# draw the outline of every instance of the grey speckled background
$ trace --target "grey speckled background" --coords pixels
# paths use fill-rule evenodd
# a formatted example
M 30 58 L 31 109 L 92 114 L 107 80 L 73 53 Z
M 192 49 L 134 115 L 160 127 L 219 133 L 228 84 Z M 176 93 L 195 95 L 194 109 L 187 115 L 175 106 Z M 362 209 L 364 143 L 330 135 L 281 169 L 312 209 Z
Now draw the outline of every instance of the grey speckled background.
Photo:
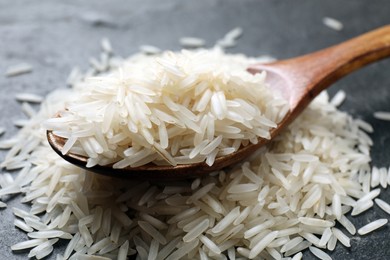
M 193 36 L 205 38 L 209 46 L 225 33 L 236 26 L 241 26 L 245 31 L 236 48 L 231 49 L 231 52 L 242 52 L 248 55 L 269 54 L 281 59 L 307 53 L 337 43 L 385 24 L 390 24 L 390 2 L 386 0 L 359 1 L 355 0 L 297 0 L 293 1 L 283 0 L 226 0 L 191 1 L 187 0 L 153 1 L 138 0 L 124 1 L 114 0 L 108 1 L 98 0 L 92 1 L 14 0 L 10 1 L 0 0 L 0 126 L 7 127 L 7 133 L 2 138 L 11 137 L 16 130 L 11 121 L 25 117 L 13 97 L 16 93 L 26 91 L 44 95 L 56 88 L 64 87 L 64 82 L 71 68 L 76 65 L 86 69 L 89 57 L 99 55 L 101 37 L 110 37 L 116 52 L 122 55 L 128 55 L 136 51 L 138 46 L 145 43 L 156 45 L 164 49 L 179 49 L 178 38 L 182 36 Z M 390 59 L 372 65 L 353 74 L 335 84 L 331 90 L 332 94 L 338 89 L 344 89 L 349 95 L 342 109 L 373 124 L 376 132 L 372 135 L 375 144 L 372 150 L 373 164 L 387 167 L 390 163 L 390 123 L 376 120 L 372 116 L 373 111 L 380 110 L 390 111 Z M 390 259 L 390 229 L 387 227 L 368 236 L 352 238 L 352 249 L 338 245 L 335 251 L 331 254 L 334 259 Z M 8 200 L 9 208 L 0 211 L 0 259 L 27 259 L 27 253 L 12 254 L 8 246 L 25 239 L 26 235 L 13 227 L 13 218 L 10 208 L 14 206 L 28 207 L 19 203 L 20 195 Z M 23 61 L 33 64 L 34 69 L 33 73 L 7 79 L 4 74 L 7 67 Z M 359 227 L 371 220 L 387 217 L 377 206 L 373 210 L 351 220 Z M 329 16 L 339 19 L 346 26 L 342 32 L 333 31 L 322 24 L 323 16 Z M 88 19 L 94 16 L 101 17 L 108 22 L 96 26 Z M 379 197 L 390 202 L 390 191 L 383 191 Z M 304 252 L 305 259 L 315 259 L 309 252 Z M 61 252 L 64 247 L 59 247 L 55 252 Z M 4 153 L 0 153 L 0 158 L 4 158 Z M 54 259 L 54 254 L 48 259 Z

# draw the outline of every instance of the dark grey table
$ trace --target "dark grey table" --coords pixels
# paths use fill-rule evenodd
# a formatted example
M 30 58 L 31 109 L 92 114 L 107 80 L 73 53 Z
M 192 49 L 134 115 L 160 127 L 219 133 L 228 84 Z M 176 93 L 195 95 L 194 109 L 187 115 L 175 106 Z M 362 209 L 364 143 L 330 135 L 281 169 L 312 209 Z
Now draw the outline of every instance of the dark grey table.
M 206 39 L 209 46 L 231 29 L 240 25 L 244 30 L 244 35 L 239 41 L 239 45 L 229 51 L 256 56 L 262 54 L 269 54 L 281 59 L 296 56 L 334 44 L 383 25 L 390 24 L 390 2 L 386 0 L 347 0 L 343 1 L 333 0 L 257 0 L 210 0 L 199 1 L 191 0 L 149 1 L 141 0 L 124 1 L 114 0 L 78 1 L 74 0 L 64 1 L 42 0 L 38 1 L 18 0 L 8 1 L 0 0 L 0 126 L 6 126 L 7 132 L 3 138 L 11 137 L 16 130 L 11 122 L 23 116 L 18 104 L 13 98 L 16 93 L 26 91 L 44 95 L 56 88 L 63 87 L 66 77 L 73 66 L 87 67 L 89 57 L 98 55 L 100 51 L 100 38 L 105 37 L 110 38 L 117 53 L 124 56 L 134 53 L 140 44 L 152 44 L 165 49 L 179 50 L 178 39 L 183 36 L 194 36 Z M 373 136 L 375 144 L 372 150 L 373 164 L 379 166 L 388 166 L 390 162 L 390 123 L 374 119 L 372 115 L 373 111 L 382 110 L 390 111 L 390 59 L 372 65 L 353 74 L 335 84 L 329 92 L 333 93 L 338 89 L 343 89 L 348 93 L 348 97 L 342 108 L 350 113 L 371 123 L 375 129 Z M 390 259 L 390 231 L 388 227 L 367 236 L 353 238 L 351 250 L 339 245 L 331 255 L 335 259 Z M 0 211 L 0 259 L 27 259 L 27 253 L 13 254 L 8 246 L 26 239 L 26 235 L 13 227 L 12 206 L 28 207 L 19 203 L 21 196 L 17 196 L 8 202 L 10 208 Z M 23 61 L 33 64 L 34 69 L 33 73 L 12 78 L 6 78 L 3 73 L 7 67 Z M 390 218 L 376 206 L 373 210 L 352 219 L 357 227 L 377 218 Z M 342 31 L 334 31 L 324 26 L 321 19 L 325 16 L 334 17 L 343 22 L 345 27 Z M 390 201 L 390 190 L 381 192 L 380 198 Z M 303 258 L 314 259 L 312 254 L 306 251 Z M 65 247 L 61 247 L 54 252 L 61 252 Z M 97 16 L 102 22 L 93 21 Z M 1 152 L 0 159 L 6 154 Z M 55 259 L 55 254 L 48 258 Z

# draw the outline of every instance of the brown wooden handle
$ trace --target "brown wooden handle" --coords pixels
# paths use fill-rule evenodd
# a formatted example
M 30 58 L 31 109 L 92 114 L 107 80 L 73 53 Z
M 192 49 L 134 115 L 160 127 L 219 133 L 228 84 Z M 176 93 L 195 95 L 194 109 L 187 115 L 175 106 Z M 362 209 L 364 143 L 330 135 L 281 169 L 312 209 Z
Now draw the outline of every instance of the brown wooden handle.
M 308 90 L 310 90 L 314 96 L 342 77 L 368 64 L 390 56 L 390 26 L 385 26 L 342 43 L 320 51 L 307 55 L 301 57 L 296 60 L 301 66 L 305 66 L 305 78 L 311 82 L 307 86 Z
M 347 41 L 319 51 L 295 58 L 280 61 L 267 65 L 277 72 L 281 71 L 286 80 L 292 83 L 294 90 L 293 96 L 290 99 L 291 108 L 304 107 L 320 92 L 342 77 L 368 64 L 390 56 L 390 25 L 388 25 L 362 35 Z

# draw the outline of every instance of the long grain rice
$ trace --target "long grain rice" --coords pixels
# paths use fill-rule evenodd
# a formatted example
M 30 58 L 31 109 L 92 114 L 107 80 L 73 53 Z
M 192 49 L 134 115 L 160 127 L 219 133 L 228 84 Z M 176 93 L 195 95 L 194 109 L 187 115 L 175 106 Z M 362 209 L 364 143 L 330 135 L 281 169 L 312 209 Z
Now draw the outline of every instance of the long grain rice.
M 343 28 L 343 24 L 339 21 L 333 18 L 329 17 L 324 17 L 323 20 L 324 25 L 325 25 L 330 28 L 337 31 L 341 31 Z
M 310 252 L 311 252 L 317 257 L 322 260 L 330 260 L 332 259 L 328 254 L 321 250 L 315 247 L 310 246 L 309 248 Z
M 11 66 L 6 70 L 5 75 L 5 76 L 10 77 L 16 76 L 32 72 L 33 68 L 30 64 L 26 63 L 22 63 L 18 64 Z
M 332 228 L 333 235 L 337 238 L 337 240 L 341 242 L 344 246 L 348 247 L 352 246 L 350 244 L 350 239 L 340 230 L 336 228 Z
M 40 103 L 45 99 L 41 96 L 36 94 L 30 93 L 22 93 L 15 95 L 15 99 L 21 102 L 39 103 Z
M 359 236 L 360 235 L 365 235 L 387 224 L 388 223 L 388 219 L 380 219 L 373 221 L 362 227 L 358 229 Z
M 374 117 L 381 120 L 390 121 L 390 112 L 382 111 L 378 111 L 373 113 Z
M 180 39 L 180 43 L 183 47 L 192 48 L 196 48 L 204 46 L 205 42 L 204 40 L 199 38 L 193 37 L 183 37 L 181 38 Z
M 388 214 L 390 215 L 390 205 L 386 202 L 382 200 L 377 198 L 376 200 L 375 198 L 375 203 L 383 210 Z
M 254 122 L 261 128 L 257 133 L 266 137 L 269 131 L 287 110 L 282 100 L 270 101 L 268 110 L 257 109 L 255 103 L 245 103 L 245 97 L 231 98 L 227 92 L 212 88 L 200 75 L 213 69 L 204 64 L 196 69 L 196 75 L 186 75 L 182 64 L 173 63 L 169 53 L 140 55 L 125 60 L 113 56 L 113 52 L 104 46 L 105 55 L 93 61 L 94 69 L 125 76 L 127 69 L 134 69 L 157 58 L 156 64 L 164 73 L 159 84 L 169 85 L 169 80 L 176 79 L 180 91 L 192 93 L 178 102 L 177 97 L 171 93 L 160 100 L 164 107 L 147 106 L 154 103 L 158 92 L 152 79 L 138 75 L 130 87 L 131 93 L 125 98 L 123 86 L 114 87 L 116 83 L 106 77 L 89 78 L 80 84 L 85 76 L 75 72 L 68 83 L 75 88 L 51 93 L 43 102 L 41 109 L 36 113 L 25 105 L 21 108 L 30 117 L 16 137 L 1 142 L 0 147 L 10 150 L 1 166 L 11 169 L 21 167 L 15 175 L 4 174 L 0 176 L 0 194 L 2 201 L 12 194 L 23 193 L 22 201 L 32 204 L 29 211 L 14 208 L 15 226 L 38 238 L 11 246 L 12 251 L 40 247 L 31 252 L 37 257 L 43 257 L 53 250 L 52 242 L 60 238 L 69 239 L 63 255 L 64 259 L 92 259 L 123 258 L 135 254 L 142 259 L 214 258 L 218 259 L 246 257 L 277 258 L 293 256 L 295 260 L 302 257 L 301 251 L 313 245 L 333 251 L 338 242 L 350 247 L 350 238 L 334 227 L 336 219 L 351 235 L 357 231 L 345 215 L 353 208 L 352 216 L 371 208 L 374 200 L 387 213 L 389 206 L 378 198 L 380 189 L 370 191 L 370 185 L 386 187 L 385 182 L 390 180 L 388 169 L 369 166 L 371 139 L 364 131 L 372 132 L 372 126 L 336 109 L 344 95 L 334 97 L 332 105 L 326 93 L 321 94 L 269 147 L 265 147 L 240 165 L 236 165 L 192 182 L 154 183 L 106 178 L 75 167 L 62 160 L 48 146 L 39 124 L 44 121 L 60 135 L 68 139 L 67 151 L 75 151 L 95 157 L 90 159 L 91 166 L 102 161 L 115 164 L 120 153 L 123 165 L 154 161 L 160 165 L 174 162 L 190 162 L 189 155 L 195 160 L 212 163 L 216 157 L 233 152 L 241 146 L 257 140 L 256 132 L 241 134 L 238 130 L 256 128 Z M 72 125 L 73 131 L 64 130 L 74 118 L 65 109 L 65 104 L 73 104 L 73 111 L 95 118 L 97 123 L 105 120 L 118 123 L 119 128 L 126 127 L 128 135 L 118 132 L 105 121 L 104 131 L 97 133 L 96 124 L 84 128 L 79 123 Z M 242 87 L 243 80 L 250 85 L 263 82 L 265 75 L 259 74 L 249 80 L 240 75 L 228 78 L 235 88 Z M 99 110 L 102 101 L 85 104 L 89 97 L 103 98 L 109 93 L 113 94 L 114 103 L 124 106 L 118 110 L 113 104 Z M 240 63 L 237 67 L 242 68 L 258 60 L 217 53 L 217 56 Z M 232 46 L 242 31 L 238 29 L 225 36 L 225 44 Z M 62 118 L 47 119 L 62 109 Z M 142 152 L 144 148 L 157 150 L 153 155 Z M 308 248 L 315 254 L 328 259 L 315 248 Z M 79 104 L 74 104 L 75 96 L 84 98 Z M 138 153 L 140 161 L 136 162 L 130 160 Z M 247 140 L 230 140 L 240 135 Z M 251 98 L 255 96 L 251 87 L 248 94 Z M 121 120 L 131 114 L 132 121 Z M 94 85 L 93 91 L 87 90 L 89 85 Z M 135 143 L 128 147 L 130 138 Z M 193 95 L 200 99 L 191 100 Z M 181 54 L 192 55 L 185 51 Z M 205 111 L 204 117 L 198 116 Z M 123 143 L 123 148 L 116 150 Z
M 88 168 L 97 164 L 112 163 L 114 168 L 135 167 L 150 162 L 158 164 L 163 160 L 172 165 L 205 161 L 210 165 L 214 164 L 215 158 L 236 151 L 229 145 L 234 139 L 257 142 L 257 138 L 270 138 L 269 130 L 275 126 L 283 118 L 275 119 L 282 110 L 288 109 L 287 103 L 264 86 L 264 76 L 259 77 L 246 72 L 244 64 L 250 60 L 237 56 L 229 56 L 218 50 L 174 53 L 164 51 L 157 60 L 146 57 L 123 63 L 122 67 L 106 76 L 86 78 L 83 86 L 89 94 L 72 101 L 65 111 L 60 112 L 59 118 L 48 120 L 44 123 L 45 127 L 58 133 L 68 139 L 62 153 L 78 150 L 89 157 Z M 130 69 L 137 69 L 126 76 L 131 87 L 123 88 L 120 78 Z M 185 132 L 187 142 L 175 142 L 176 131 Z M 273 110 L 266 113 L 260 109 L 265 102 L 275 104 Z M 204 95 L 193 95 L 200 83 L 205 83 Z M 133 145 L 140 146 L 137 153 L 130 155 L 128 147 Z M 118 103 L 113 103 L 101 94 L 113 94 Z M 251 98 L 253 89 L 261 95 L 255 99 Z M 236 91 L 236 84 L 248 89 L 240 92 Z M 178 155 L 177 151 L 191 150 L 190 154 Z M 230 108 L 227 102 L 237 102 L 238 106 Z M 168 84 L 154 76 L 161 77 L 173 83 Z M 149 78 L 150 82 L 140 81 L 139 78 Z M 232 32 L 232 37 L 238 37 L 239 32 Z M 194 110 L 187 106 L 194 102 Z M 213 81 L 224 83 L 213 86 Z M 97 61 L 93 61 L 94 67 L 98 66 Z M 114 136 L 107 136 L 108 132 L 112 132 Z M 240 115 L 247 115 L 245 120 Z M 228 119 L 238 118 L 237 121 Z M 89 120 L 85 120 L 87 113 Z M 203 64 L 208 64 L 205 69 Z M 96 101 L 95 96 L 100 98 Z M 220 151 L 221 146 L 224 150 Z

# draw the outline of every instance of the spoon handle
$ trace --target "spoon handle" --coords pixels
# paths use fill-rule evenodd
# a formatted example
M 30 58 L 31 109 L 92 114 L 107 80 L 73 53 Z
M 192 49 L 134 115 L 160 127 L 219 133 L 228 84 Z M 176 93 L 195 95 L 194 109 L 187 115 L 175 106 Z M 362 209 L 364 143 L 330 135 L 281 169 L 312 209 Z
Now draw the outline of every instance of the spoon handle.
M 307 106 L 309 102 L 323 90 L 339 79 L 348 74 L 368 64 L 390 56 L 390 24 L 357 37 L 344 42 L 319 51 L 295 58 L 285 60 L 265 65 L 271 67 L 274 72 L 279 72 L 285 79 L 290 89 L 290 106 L 291 110 L 300 110 Z

